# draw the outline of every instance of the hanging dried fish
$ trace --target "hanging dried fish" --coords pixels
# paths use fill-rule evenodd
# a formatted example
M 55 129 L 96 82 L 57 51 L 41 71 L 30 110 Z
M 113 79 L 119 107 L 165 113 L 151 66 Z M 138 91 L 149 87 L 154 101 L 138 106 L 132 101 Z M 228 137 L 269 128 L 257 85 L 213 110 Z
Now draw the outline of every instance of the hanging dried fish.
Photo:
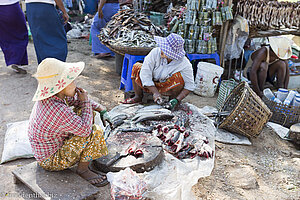
M 300 30 L 300 6 L 299 2 L 282 2 L 274 1 L 252 0 L 242 0 L 237 2 L 236 10 L 236 14 L 240 15 L 248 20 L 249 24 L 251 28 L 264 30 L 273 29 L 291 28 Z

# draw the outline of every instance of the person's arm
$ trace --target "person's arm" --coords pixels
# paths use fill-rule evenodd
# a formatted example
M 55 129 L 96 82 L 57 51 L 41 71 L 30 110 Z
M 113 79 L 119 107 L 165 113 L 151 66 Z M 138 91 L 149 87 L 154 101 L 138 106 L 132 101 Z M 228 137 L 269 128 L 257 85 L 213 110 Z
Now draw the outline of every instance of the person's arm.
M 69 19 L 69 15 L 68 15 L 63 3 L 62 0 L 54 0 L 59 9 L 63 12 L 63 19 L 65 20 L 64 23 L 67 23 Z
M 57 120 L 61 122 L 60 130 L 69 133 L 83 137 L 88 137 L 92 131 L 93 115 L 92 107 L 90 102 L 88 99 L 87 93 L 84 89 L 80 88 L 77 88 L 76 92 L 78 96 L 78 98 L 81 103 L 81 112 L 82 110 L 81 116 L 79 116 L 69 108 L 67 107 L 63 109 L 59 109 L 60 113 L 61 112 L 58 116 L 60 116 L 60 120 Z
M 159 99 L 162 100 L 161 94 L 158 91 L 153 81 L 153 72 L 155 65 L 155 63 L 159 62 L 157 58 L 158 57 L 160 56 L 160 50 L 159 48 L 155 48 L 146 56 L 142 67 L 140 72 L 140 76 L 143 87 L 144 87 L 150 90 L 150 91 L 153 95 L 153 99 L 156 103 Z
M 261 64 L 265 59 L 267 55 L 267 51 L 266 47 L 264 47 L 257 51 L 255 55 L 252 54 L 251 57 L 253 61 L 251 68 L 250 75 L 250 79 L 253 89 L 256 93 L 257 95 L 261 97 L 263 96 L 262 92 L 259 87 L 258 82 L 258 78 L 257 74 Z
M 99 18 L 103 19 L 102 18 L 104 17 L 102 9 L 107 0 L 100 0 L 98 8 L 98 14 Z
M 82 103 L 78 98 L 77 92 L 73 97 L 66 97 L 67 104 L 70 106 L 79 107 L 83 104 Z M 91 99 L 87 100 L 90 102 L 93 110 L 100 112 L 103 110 L 106 110 L 105 106 L 102 105 L 96 102 Z
M 179 102 L 185 98 L 191 91 L 186 89 L 183 89 L 176 98 Z
M 147 86 L 149 87 L 145 87 L 150 90 L 150 91 L 153 95 L 153 98 L 154 102 L 161 103 L 162 101 L 162 97 L 158 90 L 155 86 Z

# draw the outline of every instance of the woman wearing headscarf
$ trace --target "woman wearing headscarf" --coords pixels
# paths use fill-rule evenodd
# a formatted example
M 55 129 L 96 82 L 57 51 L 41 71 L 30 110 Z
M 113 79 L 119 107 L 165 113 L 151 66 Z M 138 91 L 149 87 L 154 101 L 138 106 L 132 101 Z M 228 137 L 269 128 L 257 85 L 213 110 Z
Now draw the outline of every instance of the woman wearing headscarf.
M 185 57 L 184 44 L 184 39 L 179 35 L 172 33 L 166 38 L 155 36 L 154 38 L 158 46 L 159 47 L 153 49 L 145 58 L 143 64 L 137 63 L 133 66 L 132 73 L 132 79 L 135 96 L 132 98 L 126 99 L 123 103 L 128 104 L 141 102 L 143 91 L 149 92 L 153 94 L 153 100 L 160 104 L 162 101 L 162 95 L 169 96 L 172 98 L 168 103 L 171 110 L 194 89 L 194 81 L 192 65 L 189 60 Z
M 63 4 L 62 0 L 25 0 L 26 4 L 26 10 L 27 18 L 30 28 L 32 35 L 38 63 L 41 63 L 42 60 L 46 58 L 56 58 L 62 61 L 66 61 L 67 53 L 68 53 L 66 31 L 65 33 L 64 25 L 69 19 L 68 15 Z M 56 5 L 62 12 L 64 21 L 62 21 L 55 7 Z
M 17 73 L 27 74 L 26 70 L 23 69 L 19 66 L 24 65 L 28 65 L 27 47 L 28 41 L 28 32 L 25 17 L 21 9 L 19 4 L 19 0 L 1 0 L 0 3 L 0 46 L 4 54 L 5 61 L 7 66 L 11 66 Z

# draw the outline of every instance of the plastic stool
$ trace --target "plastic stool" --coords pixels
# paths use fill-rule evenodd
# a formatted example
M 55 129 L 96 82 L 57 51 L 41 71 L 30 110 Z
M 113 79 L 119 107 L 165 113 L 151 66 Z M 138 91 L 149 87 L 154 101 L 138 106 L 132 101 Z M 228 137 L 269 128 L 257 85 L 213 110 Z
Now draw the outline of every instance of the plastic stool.
M 187 54 L 187 56 L 190 61 L 194 60 L 207 59 L 215 59 L 216 63 L 216 65 L 219 65 L 220 67 L 220 59 L 218 54 L 216 53 L 212 54 Z
M 133 89 L 131 76 L 132 70 L 133 65 L 138 61 L 144 60 L 145 56 L 135 55 L 125 54 L 123 62 L 123 64 L 121 76 L 120 90 L 125 87 L 125 92 L 127 92 Z

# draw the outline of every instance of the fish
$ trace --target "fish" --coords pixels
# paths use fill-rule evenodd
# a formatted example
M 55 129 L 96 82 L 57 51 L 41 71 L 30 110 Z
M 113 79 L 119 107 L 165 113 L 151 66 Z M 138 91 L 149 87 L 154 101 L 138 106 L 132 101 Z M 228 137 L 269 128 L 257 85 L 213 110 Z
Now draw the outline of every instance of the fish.
M 168 146 L 169 144 L 169 146 L 174 144 L 178 139 L 180 135 L 180 131 L 177 131 L 170 140 Z
M 155 128 L 153 127 L 133 127 L 129 128 L 121 128 L 120 131 L 125 132 L 144 132 L 148 133 L 153 132 L 151 131 Z
M 148 17 L 143 13 L 137 12 L 133 9 L 126 9 L 126 11 L 121 10 L 113 16 L 112 16 L 111 20 L 107 23 L 105 27 L 101 29 L 100 33 L 98 36 L 102 43 L 107 44 L 119 46 L 132 47 L 156 47 L 157 45 L 154 39 L 153 35 L 162 36 L 163 32 L 159 27 L 154 25 Z
M 182 133 L 180 133 L 180 135 L 178 139 L 172 146 L 173 149 L 175 153 L 179 152 L 181 150 L 184 139 L 184 134 Z
M 176 129 L 172 129 L 166 133 L 164 141 L 165 142 L 167 143 L 173 136 L 177 131 Z
M 136 123 L 137 123 L 149 120 L 168 120 L 173 118 L 174 116 L 171 112 L 171 114 L 166 113 L 162 113 L 158 112 L 157 113 L 151 112 L 147 113 L 144 113 L 139 115 L 139 114 L 135 116 L 132 120 L 133 121 Z
M 189 152 L 191 151 L 193 147 L 191 146 L 186 149 L 178 153 L 176 156 L 178 159 L 183 159 L 187 157 Z

